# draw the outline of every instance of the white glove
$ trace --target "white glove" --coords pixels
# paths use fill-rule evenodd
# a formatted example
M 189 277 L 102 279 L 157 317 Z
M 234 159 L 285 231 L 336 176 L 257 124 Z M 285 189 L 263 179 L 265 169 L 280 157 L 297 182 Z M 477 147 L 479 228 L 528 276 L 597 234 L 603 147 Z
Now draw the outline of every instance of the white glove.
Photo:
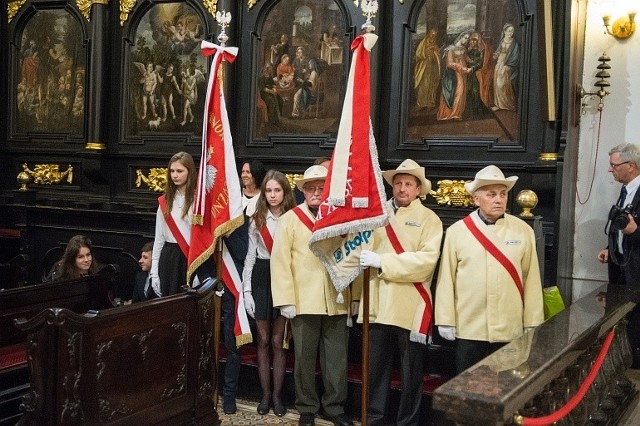
M 280 306 L 280 311 L 281 315 L 288 319 L 293 319 L 296 315 L 296 309 L 295 305 L 285 305 L 281 307 Z
M 161 291 L 160 282 L 159 278 L 152 278 L 151 281 L 152 288 L 157 296 L 160 297 L 162 296 Z
M 445 339 L 450 341 L 454 341 L 456 337 L 456 327 L 446 326 L 438 326 L 438 330 L 441 337 Z
M 360 257 L 360 265 L 365 267 L 369 267 L 380 268 L 381 266 L 381 260 L 379 255 L 374 252 L 367 250 L 362 250 Z
M 255 302 L 250 291 L 246 291 L 248 292 L 244 292 L 244 303 L 245 309 L 250 317 L 255 319 Z
M 351 307 L 350 314 L 353 316 L 358 315 L 359 309 L 359 301 L 352 301 L 351 303 Z

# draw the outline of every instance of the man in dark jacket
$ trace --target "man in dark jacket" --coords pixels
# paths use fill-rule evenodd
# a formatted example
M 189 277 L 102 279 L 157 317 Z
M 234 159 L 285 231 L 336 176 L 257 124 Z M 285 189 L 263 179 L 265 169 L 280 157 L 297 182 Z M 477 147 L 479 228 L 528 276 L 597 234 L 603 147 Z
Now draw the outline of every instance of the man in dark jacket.
M 608 225 L 608 247 L 598 252 L 598 260 L 604 263 L 608 263 L 610 284 L 625 285 L 640 291 L 638 280 L 640 276 L 640 229 L 638 225 L 640 216 L 640 193 L 638 189 L 640 185 L 640 146 L 628 143 L 623 143 L 609 150 L 609 170 L 616 181 L 623 184 L 616 205 L 611 209 Z M 628 334 L 634 353 L 634 363 L 633 368 L 640 368 L 640 304 L 636 306 L 628 316 Z

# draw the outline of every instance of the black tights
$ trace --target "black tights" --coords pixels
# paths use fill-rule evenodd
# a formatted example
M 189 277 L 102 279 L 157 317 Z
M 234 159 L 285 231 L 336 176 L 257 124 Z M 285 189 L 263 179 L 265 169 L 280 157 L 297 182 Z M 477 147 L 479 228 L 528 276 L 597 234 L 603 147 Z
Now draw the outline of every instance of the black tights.
M 280 316 L 272 321 L 264 320 L 256 320 L 257 332 L 257 356 L 259 377 L 263 395 L 261 402 L 270 406 L 271 401 L 277 402 L 281 402 L 281 393 L 284 381 L 286 356 L 283 344 L 285 321 L 285 317 Z M 270 348 L 273 352 L 273 395 L 271 391 L 271 381 Z

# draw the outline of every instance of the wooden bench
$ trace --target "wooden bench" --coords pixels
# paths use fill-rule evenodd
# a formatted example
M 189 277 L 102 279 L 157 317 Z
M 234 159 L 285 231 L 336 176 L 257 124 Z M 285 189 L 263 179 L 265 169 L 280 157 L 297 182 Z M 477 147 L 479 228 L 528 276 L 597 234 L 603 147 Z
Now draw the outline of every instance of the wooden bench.
M 205 285 L 176 295 L 100 311 L 77 314 L 67 309 L 48 308 L 29 320 L 16 320 L 17 327 L 28 336 L 27 348 L 31 381 L 29 393 L 25 396 L 22 406 L 24 413 L 18 425 L 66 425 L 70 424 L 137 425 L 219 424 L 212 397 L 216 382 L 213 354 L 214 282 Z
M 59 307 L 80 313 L 93 309 L 102 309 L 112 307 L 111 287 L 117 276 L 119 269 L 117 265 L 106 265 L 98 274 L 74 280 L 30 285 L 17 288 L 0 290 L 0 424 L 7 424 L 12 419 L 19 416 L 19 401 L 28 388 L 27 350 L 27 335 L 13 325 L 16 318 L 31 318 L 46 308 Z
M 19 254 L 5 263 L 0 263 L 0 290 L 5 290 L 23 286 L 27 280 L 27 269 L 29 262 L 29 256 L 23 254 Z

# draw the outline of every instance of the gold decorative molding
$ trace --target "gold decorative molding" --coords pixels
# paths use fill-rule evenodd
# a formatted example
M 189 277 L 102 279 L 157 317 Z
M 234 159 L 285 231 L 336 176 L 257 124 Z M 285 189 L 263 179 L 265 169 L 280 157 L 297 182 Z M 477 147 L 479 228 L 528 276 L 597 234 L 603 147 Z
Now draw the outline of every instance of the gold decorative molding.
M 76 4 L 81 13 L 89 23 L 90 21 L 91 8 L 93 4 L 97 4 L 108 5 L 109 0 L 76 0 Z
M 437 182 L 439 188 L 435 191 L 431 190 L 430 193 L 436 200 L 439 205 L 447 205 L 455 207 L 468 207 L 474 205 L 472 196 L 468 193 L 464 187 L 465 183 L 470 182 L 463 180 L 441 180 Z
M 48 185 L 59 184 L 65 179 L 70 185 L 73 180 L 73 166 L 69 165 L 67 166 L 67 170 L 63 172 L 60 171 L 60 165 L 56 164 L 35 164 L 33 170 L 30 169 L 25 162 L 22 166 L 24 172 L 32 179 L 34 184 L 41 184 Z
M 127 20 L 129 14 L 135 5 L 137 0 L 120 0 L 119 6 L 120 8 L 120 25 L 124 27 L 124 24 Z
M 548 152 L 550 153 L 542 153 L 539 155 L 539 159 L 542 161 L 557 161 L 558 159 L 558 153 L 552 152 Z
M 27 0 L 18 0 L 10 2 L 7 3 L 8 13 L 8 23 L 10 23 L 15 16 L 19 11 L 26 1 Z
M 92 0 L 76 0 L 76 4 L 80 12 L 85 18 L 87 21 L 91 21 L 90 20 L 91 7 L 93 3 Z
M 135 186 L 139 189 L 143 183 L 147 186 L 150 191 L 159 192 L 163 192 L 166 186 L 167 182 L 167 168 L 150 168 L 148 176 L 145 176 L 141 169 L 136 170 L 136 179 Z
M 203 4 L 211 14 L 211 15 L 215 17 L 217 9 L 217 6 L 218 0 L 203 0 Z
M 292 189 L 295 189 L 296 187 L 295 180 L 304 178 L 303 177 L 303 174 L 290 174 L 288 173 L 285 175 Z
M 87 142 L 84 149 L 97 151 L 101 150 L 105 150 L 106 148 L 105 144 L 100 142 Z
M 248 0 L 248 6 L 249 10 L 253 8 L 252 7 L 259 1 L 257 0 Z

